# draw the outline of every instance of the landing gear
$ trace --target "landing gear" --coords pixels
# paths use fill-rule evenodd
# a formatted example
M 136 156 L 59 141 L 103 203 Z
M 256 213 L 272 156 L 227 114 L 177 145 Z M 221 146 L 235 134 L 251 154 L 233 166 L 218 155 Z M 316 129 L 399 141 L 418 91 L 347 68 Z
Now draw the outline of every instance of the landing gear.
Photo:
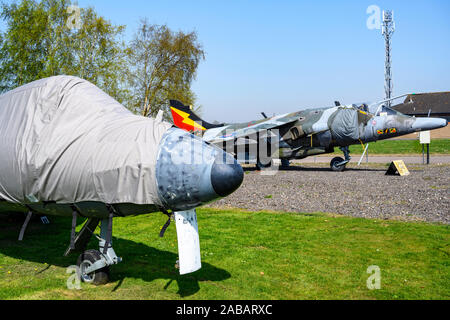
M 345 170 L 346 164 L 341 164 L 345 162 L 346 161 L 342 158 L 340 157 L 336 157 L 332 159 L 330 163 L 331 170 L 335 172 L 341 172 Z
M 338 157 L 333 158 L 330 163 L 331 170 L 337 172 L 341 172 L 345 170 L 346 166 L 350 161 L 351 160 L 349 148 L 348 146 L 344 147 L 339 148 L 343 151 L 345 158 L 345 159 Z
M 77 271 L 79 279 L 84 282 L 96 285 L 103 285 L 109 282 L 109 266 L 120 263 L 122 259 L 116 255 L 112 246 L 112 222 L 114 214 L 114 208 L 111 206 L 107 206 L 110 213 L 108 218 L 101 221 L 101 226 L 100 237 L 96 236 L 99 241 L 99 250 L 86 250 L 80 255 L 77 261 L 78 270 Z M 78 248 L 84 250 L 99 221 L 98 219 L 89 219 L 75 240 L 71 247 L 67 250 L 66 255 Z
M 96 270 L 94 266 L 103 265 L 103 259 L 102 255 L 99 251 L 95 250 L 88 250 L 81 254 L 77 260 L 78 272 L 78 276 L 80 280 L 86 283 L 92 284 L 97 286 L 107 284 L 109 281 L 109 266 L 104 267 Z
M 281 167 L 284 168 L 289 168 L 290 165 L 290 161 L 287 159 L 281 159 Z
M 272 167 L 273 165 L 273 160 L 271 159 L 268 163 L 264 163 L 260 161 L 262 160 L 258 160 L 256 165 L 256 169 L 259 171 L 266 169 L 268 169 Z
M 271 159 L 268 163 L 264 163 L 260 160 L 257 161 L 256 168 L 259 171 L 266 169 L 269 169 L 274 167 L 274 165 L 277 165 L 273 159 Z M 286 169 L 288 169 L 290 166 L 290 161 L 287 159 L 281 159 L 281 168 Z

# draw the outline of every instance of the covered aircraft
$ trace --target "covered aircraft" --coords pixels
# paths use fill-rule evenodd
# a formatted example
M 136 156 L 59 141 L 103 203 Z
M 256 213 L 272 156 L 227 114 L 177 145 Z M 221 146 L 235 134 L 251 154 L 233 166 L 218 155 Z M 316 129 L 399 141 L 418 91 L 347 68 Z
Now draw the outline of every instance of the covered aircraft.
M 221 149 L 206 143 L 199 138 L 162 121 L 135 115 L 94 85 L 79 78 L 67 76 L 58 76 L 40 80 L 18 88 L 0 96 L 0 213 L 13 212 L 27 215 L 19 237 L 21 239 L 32 214 L 63 216 L 72 217 L 72 231 L 66 255 L 74 251 L 83 251 L 78 260 L 79 276 L 83 281 L 101 285 L 108 281 L 109 267 L 121 261 L 112 248 L 112 230 L 113 218 L 157 212 L 162 212 L 175 218 L 178 238 L 180 274 L 184 274 L 196 271 L 201 267 L 196 207 L 228 195 L 235 191 L 243 181 L 243 171 L 238 163 Z M 99 250 L 85 250 L 93 232 L 100 223 L 101 229 L 99 240 Z M 79 233 L 74 233 L 78 218 L 86 218 L 86 222 Z M 170 223 L 169 219 L 162 231 L 161 236 Z
M 171 100 L 170 104 L 174 122 L 177 127 L 200 134 L 204 140 L 216 145 L 234 155 L 239 163 L 254 163 L 259 168 L 272 165 L 272 159 L 281 159 L 283 166 L 288 166 L 291 159 L 302 159 L 310 156 L 333 153 L 335 148 L 339 147 L 344 153 L 344 158 L 338 157 L 332 159 L 330 166 L 333 171 L 342 171 L 351 159 L 349 150 L 349 146 L 355 144 L 362 144 L 387 139 L 421 131 L 436 129 L 447 126 L 447 120 L 436 118 L 418 118 L 410 117 L 389 108 L 385 104 L 390 100 L 368 105 L 367 104 L 342 106 L 337 101 L 335 106 L 326 108 L 309 109 L 268 118 L 263 114 L 265 119 L 239 124 L 211 124 L 202 120 L 187 106 L 178 101 Z

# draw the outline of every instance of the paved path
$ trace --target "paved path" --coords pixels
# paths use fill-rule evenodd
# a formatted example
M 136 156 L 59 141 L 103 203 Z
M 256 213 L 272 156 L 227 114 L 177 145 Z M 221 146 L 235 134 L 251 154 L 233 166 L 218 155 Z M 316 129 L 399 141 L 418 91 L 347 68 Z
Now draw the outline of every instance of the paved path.
M 423 164 L 423 160 L 422 156 L 415 156 L 393 155 L 387 155 L 377 156 L 369 155 L 368 163 L 387 163 L 391 162 L 395 160 L 403 160 L 407 164 Z M 299 160 L 295 160 L 291 163 L 329 163 L 334 156 L 318 156 L 314 157 L 309 157 L 305 159 Z M 430 155 L 430 164 L 443 164 L 450 163 L 450 155 Z M 351 163 L 358 163 L 360 159 L 361 155 L 353 155 L 352 158 Z M 366 163 L 366 157 L 363 158 L 362 164 Z M 426 162 L 426 155 L 425 160 Z

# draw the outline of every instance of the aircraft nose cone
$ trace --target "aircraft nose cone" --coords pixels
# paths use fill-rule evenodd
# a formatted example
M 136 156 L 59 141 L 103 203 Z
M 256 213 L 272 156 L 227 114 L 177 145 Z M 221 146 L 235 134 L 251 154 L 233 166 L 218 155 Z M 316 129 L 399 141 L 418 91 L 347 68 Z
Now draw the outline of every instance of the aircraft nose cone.
M 416 118 L 416 119 L 412 127 L 416 131 L 423 131 L 436 129 L 441 128 L 447 126 L 448 122 L 446 119 L 438 118 Z
M 156 185 L 159 199 L 163 207 L 175 211 L 189 210 L 229 195 L 239 187 L 243 180 L 243 170 L 233 157 L 220 149 L 183 130 L 172 128 L 166 134 L 160 144 L 156 166 Z
M 231 194 L 239 188 L 243 181 L 244 177 L 244 173 L 242 168 L 233 157 L 228 154 L 224 153 L 221 155 L 217 156 L 215 161 L 213 164 L 211 172 L 211 183 L 215 192 L 221 197 L 225 197 Z

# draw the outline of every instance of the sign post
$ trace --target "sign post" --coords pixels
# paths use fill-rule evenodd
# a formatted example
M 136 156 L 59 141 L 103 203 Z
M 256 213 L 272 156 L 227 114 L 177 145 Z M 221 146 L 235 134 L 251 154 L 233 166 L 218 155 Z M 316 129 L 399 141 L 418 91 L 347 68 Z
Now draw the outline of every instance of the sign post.
M 431 139 L 430 131 L 423 131 L 419 133 L 419 137 L 420 143 L 422 146 L 423 164 L 425 164 L 425 154 L 424 156 L 425 150 L 425 144 L 427 147 L 427 165 L 431 164 L 430 163 L 430 158 L 429 147 Z

